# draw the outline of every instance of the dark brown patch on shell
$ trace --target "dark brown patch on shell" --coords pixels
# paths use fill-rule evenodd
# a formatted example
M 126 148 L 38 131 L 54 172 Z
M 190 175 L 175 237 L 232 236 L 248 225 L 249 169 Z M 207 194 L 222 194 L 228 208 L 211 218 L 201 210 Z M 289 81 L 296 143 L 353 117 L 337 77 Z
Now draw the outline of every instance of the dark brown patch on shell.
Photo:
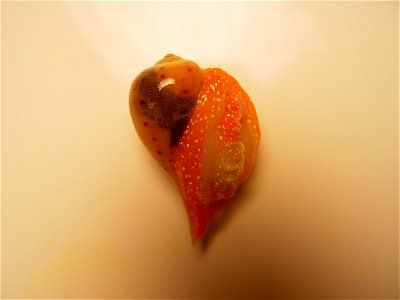
M 169 129 L 171 132 L 170 146 L 177 146 L 182 135 L 191 117 L 197 98 L 193 97 L 181 97 L 172 92 L 170 88 L 166 86 L 159 90 L 159 81 L 155 72 L 151 68 L 142 72 L 138 77 L 137 83 L 139 87 L 138 90 L 139 92 L 133 100 L 135 107 L 139 112 L 153 121 L 161 128 Z

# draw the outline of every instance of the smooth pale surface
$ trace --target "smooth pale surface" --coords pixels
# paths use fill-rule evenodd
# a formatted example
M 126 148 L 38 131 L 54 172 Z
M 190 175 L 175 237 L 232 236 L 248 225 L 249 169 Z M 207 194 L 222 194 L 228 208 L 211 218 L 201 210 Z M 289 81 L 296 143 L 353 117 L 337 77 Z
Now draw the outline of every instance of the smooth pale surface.
M 2 298 L 141 297 L 348 297 L 398 297 L 398 2 L 357 2 L 186 3 L 2 3 Z M 128 93 L 131 82 L 137 74 L 169 52 L 194 60 L 203 67 L 221 67 L 236 77 L 252 98 L 258 112 L 262 134 L 259 157 L 251 178 L 241 190 L 236 202 L 203 246 L 192 247 L 185 211 L 177 189 L 147 152 L 134 131 L 128 111 Z

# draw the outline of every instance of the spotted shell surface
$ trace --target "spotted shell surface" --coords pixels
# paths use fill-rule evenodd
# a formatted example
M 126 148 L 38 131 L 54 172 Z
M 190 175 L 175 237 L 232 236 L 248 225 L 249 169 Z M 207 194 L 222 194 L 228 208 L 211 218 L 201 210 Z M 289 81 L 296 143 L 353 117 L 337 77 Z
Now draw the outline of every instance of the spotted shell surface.
M 169 54 L 159 61 L 152 67 L 139 74 L 132 84 L 129 98 L 131 116 L 138 135 L 154 157 L 175 181 L 183 198 L 190 224 L 192 238 L 194 242 L 204 237 L 212 224 L 220 217 L 240 186 L 248 177 L 256 159 L 261 135 L 256 112 L 253 103 L 248 95 L 234 78 L 221 69 L 217 68 L 202 69 L 194 62 Z

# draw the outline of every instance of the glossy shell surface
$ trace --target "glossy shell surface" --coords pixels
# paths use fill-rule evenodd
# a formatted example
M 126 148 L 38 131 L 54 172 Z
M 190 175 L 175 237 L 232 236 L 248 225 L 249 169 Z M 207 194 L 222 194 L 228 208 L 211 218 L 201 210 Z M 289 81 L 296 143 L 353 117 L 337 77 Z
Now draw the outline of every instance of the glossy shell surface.
M 248 178 L 256 158 L 261 134 L 255 109 L 248 95 L 234 78 L 221 69 L 211 68 L 203 70 L 194 62 L 169 54 L 150 68 L 139 74 L 132 84 L 130 94 L 130 110 L 133 122 L 142 141 L 156 159 L 175 181 L 182 195 L 188 215 L 193 242 L 205 236 L 210 227 L 221 215 L 242 183 Z

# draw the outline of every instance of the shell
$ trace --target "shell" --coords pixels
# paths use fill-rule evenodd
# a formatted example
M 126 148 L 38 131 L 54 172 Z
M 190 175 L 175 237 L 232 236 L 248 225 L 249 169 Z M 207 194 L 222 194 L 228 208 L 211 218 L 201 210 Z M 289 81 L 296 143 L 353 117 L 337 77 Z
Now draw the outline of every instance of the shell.
M 139 74 L 132 84 L 129 98 L 131 116 L 138 135 L 155 158 L 175 181 L 182 195 L 189 219 L 193 243 L 205 236 L 209 228 L 221 215 L 242 183 L 248 178 L 257 156 L 259 143 L 261 135 L 257 115 L 251 99 L 235 79 L 224 71 L 218 68 L 202 69 L 195 63 L 169 53 L 153 66 Z

